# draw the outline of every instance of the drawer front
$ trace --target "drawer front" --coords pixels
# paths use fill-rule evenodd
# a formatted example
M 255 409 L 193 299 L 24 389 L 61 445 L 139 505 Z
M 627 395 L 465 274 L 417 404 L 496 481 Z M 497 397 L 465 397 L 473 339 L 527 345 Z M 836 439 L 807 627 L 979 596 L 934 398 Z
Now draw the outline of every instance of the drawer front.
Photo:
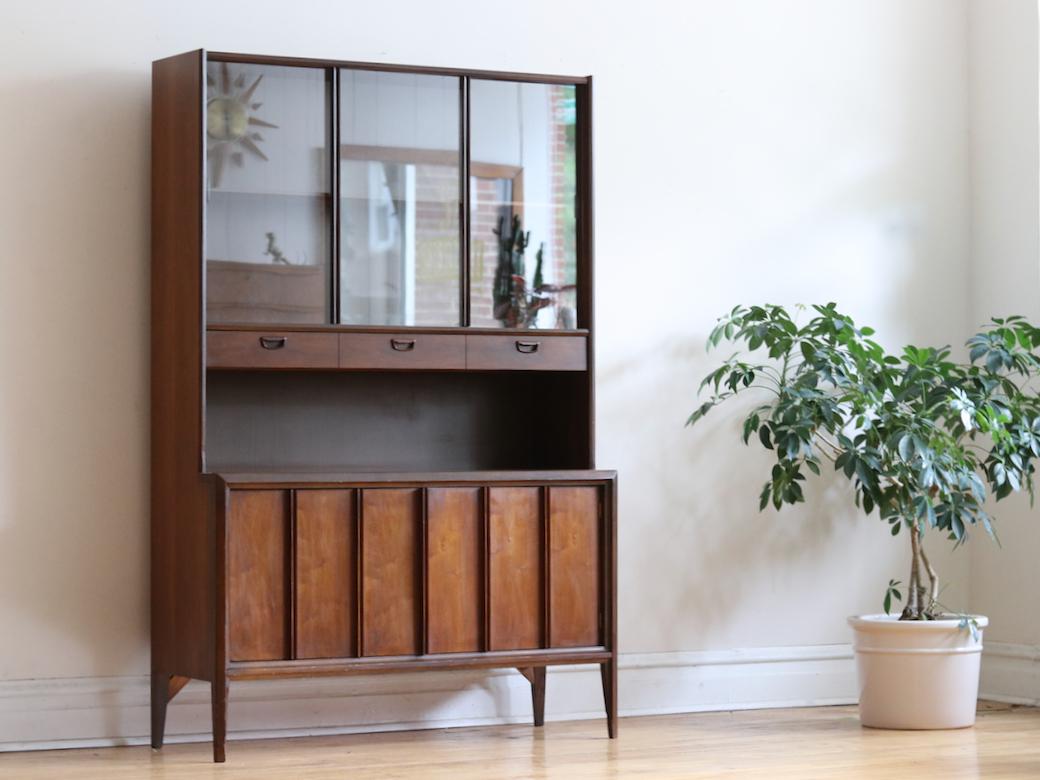
M 545 336 L 534 333 L 528 336 L 466 335 L 466 368 L 473 370 L 530 370 L 583 371 L 587 369 L 586 340 L 584 336 Z
M 273 369 L 292 368 L 335 369 L 338 363 L 338 348 L 337 335 L 332 333 L 283 332 L 209 331 L 207 335 L 207 366 L 211 368 L 268 368 Z
M 343 333 L 339 335 L 339 367 L 345 369 L 427 369 L 460 370 L 465 368 L 465 336 L 411 333 Z

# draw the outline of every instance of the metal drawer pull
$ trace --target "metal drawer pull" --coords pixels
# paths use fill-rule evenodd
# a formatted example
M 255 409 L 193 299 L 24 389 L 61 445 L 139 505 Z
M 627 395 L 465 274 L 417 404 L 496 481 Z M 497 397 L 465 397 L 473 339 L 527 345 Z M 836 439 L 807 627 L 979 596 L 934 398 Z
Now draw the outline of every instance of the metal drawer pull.
M 413 350 L 416 343 L 414 339 L 401 339 L 391 338 L 390 341 L 392 348 L 396 351 L 405 352 Z
M 532 354 L 537 352 L 541 343 L 539 342 L 516 341 L 515 346 L 518 352 L 525 354 Z
M 262 348 L 269 350 L 275 350 L 283 348 L 287 342 L 287 337 L 269 337 L 261 336 L 259 338 L 259 342 Z

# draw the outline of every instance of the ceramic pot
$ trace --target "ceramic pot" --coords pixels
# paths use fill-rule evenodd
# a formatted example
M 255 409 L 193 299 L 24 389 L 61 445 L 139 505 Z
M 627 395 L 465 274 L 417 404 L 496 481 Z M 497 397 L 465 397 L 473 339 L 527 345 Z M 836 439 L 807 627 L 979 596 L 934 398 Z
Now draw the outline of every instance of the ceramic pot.
M 978 627 L 977 637 L 955 617 L 932 621 L 898 621 L 898 615 L 863 615 L 847 619 L 854 632 L 854 648 L 859 686 L 859 710 L 862 725 L 873 728 L 900 729 L 948 729 L 972 726 L 975 720 L 982 646 L 982 629 L 989 623 L 986 617 L 972 616 Z

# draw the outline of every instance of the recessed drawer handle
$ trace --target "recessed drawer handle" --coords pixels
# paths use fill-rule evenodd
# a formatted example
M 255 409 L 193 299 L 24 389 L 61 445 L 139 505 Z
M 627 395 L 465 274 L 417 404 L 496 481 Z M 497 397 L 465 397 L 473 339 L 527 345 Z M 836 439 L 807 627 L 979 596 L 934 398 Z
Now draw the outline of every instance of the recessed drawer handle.
M 287 337 L 269 337 L 261 336 L 259 338 L 259 342 L 262 348 L 269 350 L 275 350 L 283 348 L 287 342 Z
M 405 352 L 413 350 L 416 343 L 414 339 L 404 339 L 390 338 L 390 344 L 395 351 Z
M 515 344 L 516 350 L 524 354 L 532 354 L 537 352 L 541 342 L 516 341 Z

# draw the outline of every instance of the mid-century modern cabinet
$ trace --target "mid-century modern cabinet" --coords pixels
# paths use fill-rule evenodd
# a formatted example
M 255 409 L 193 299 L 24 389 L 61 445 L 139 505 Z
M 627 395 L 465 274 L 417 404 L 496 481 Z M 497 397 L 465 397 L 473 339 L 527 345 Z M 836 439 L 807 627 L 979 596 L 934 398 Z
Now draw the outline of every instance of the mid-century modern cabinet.
M 153 64 L 152 162 L 152 745 L 161 747 L 167 703 L 190 678 L 212 683 L 214 760 L 224 761 L 228 681 L 413 670 L 515 667 L 531 682 L 535 725 L 543 721 L 546 666 L 599 663 L 610 737 L 616 717 L 616 476 L 594 468 L 591 128 L 591 79 L 193 52 Z

